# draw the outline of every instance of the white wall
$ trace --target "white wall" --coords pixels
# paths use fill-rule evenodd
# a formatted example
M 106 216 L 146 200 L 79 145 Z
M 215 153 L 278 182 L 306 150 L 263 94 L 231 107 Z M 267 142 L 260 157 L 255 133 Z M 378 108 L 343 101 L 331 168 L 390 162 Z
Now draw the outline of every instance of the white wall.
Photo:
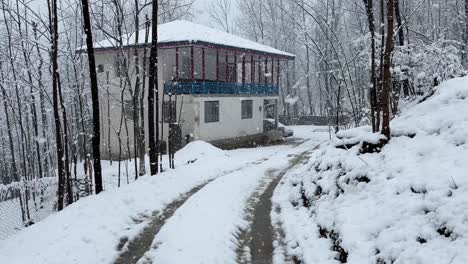
M 194 132 L 194 136 L 198 139 L 209 141 L 257 134 L 263 132 L 263 107 L 264 99 L 276 99 L 279 97 L 247 96 L 202 96 L 194 98 L 194 101 L 196 120 Z M 204 108 L 204 101 L 219 101 L 219 122 L 205 123 Z M 251 119 L 241 119 L 241 100 L 253 100 L 253 115 Z

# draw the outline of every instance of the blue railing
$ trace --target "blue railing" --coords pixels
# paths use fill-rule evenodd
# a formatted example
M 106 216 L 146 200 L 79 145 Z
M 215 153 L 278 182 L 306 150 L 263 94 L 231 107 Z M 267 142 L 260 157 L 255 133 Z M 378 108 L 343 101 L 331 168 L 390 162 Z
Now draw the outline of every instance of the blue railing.
M 259 94 L 278 95 L 278 86 L 273 84 L 230 83 L 222 82 L 165 82 L 164 85 L 164 94 L 232 94 Z

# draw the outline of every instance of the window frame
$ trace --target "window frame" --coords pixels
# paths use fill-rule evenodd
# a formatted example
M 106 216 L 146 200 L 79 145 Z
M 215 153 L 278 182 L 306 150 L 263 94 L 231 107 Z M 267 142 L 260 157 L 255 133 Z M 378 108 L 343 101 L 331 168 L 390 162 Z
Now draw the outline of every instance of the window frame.
M 253 100 L 251 99 L 244 99 L 246 100 L 241 100 L 241 118 L 242 120 L 249 119 L 253 119 Z
M 204 122 L 207 123 L 213 123 L 220 122 L 220 110 L 219 112 L 220 105 L 220 101 L 218 100 L 213 100 L 211 101 L 204 101 Z M 209 104 L 213 104 L 217 107 L 213 108 L 211 107 L 213 106 L 208 107 Z M 209 113 L 210 109 L 217 109 L 214 111 L 210 112 Z M 215 116 L 214 118 L 211 116 Z

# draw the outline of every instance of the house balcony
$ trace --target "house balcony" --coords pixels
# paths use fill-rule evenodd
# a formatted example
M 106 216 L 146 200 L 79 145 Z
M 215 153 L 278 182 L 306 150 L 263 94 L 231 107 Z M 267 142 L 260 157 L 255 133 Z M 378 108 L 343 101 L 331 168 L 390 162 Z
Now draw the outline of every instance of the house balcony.
M 191 81 L 187 82 L 164 82 L 164 94 L 196 94 L 200 95 L 209 94 L 224 94 L 233 95 L 240 94 L 265 95 L 278 95 L 279 91 L 278 86 L 274 84 L 263 84 L 241 83 L 219 82 L 202 82 Z

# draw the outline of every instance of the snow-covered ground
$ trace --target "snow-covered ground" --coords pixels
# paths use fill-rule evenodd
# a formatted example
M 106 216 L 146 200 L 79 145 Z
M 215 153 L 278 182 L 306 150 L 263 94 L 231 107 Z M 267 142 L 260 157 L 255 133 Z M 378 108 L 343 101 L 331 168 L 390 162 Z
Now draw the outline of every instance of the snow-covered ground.
M 210 260 L 219 260 L 223 263 L 234 254 L 234 243 L 229 241 L 243 223 L 243 211 L 245 202 L 258 185 L 269 169 L 286 166 L 291 154 L 298 153 L 314 143 L 311 139 L 302 146 L 295 147 L 297 143 L 228 151 L 223 151 L 201 141 L 197 141 L 190 144 L 176 154 L 176 170 L 170 170 L 153 177 L 145 176 L 126 186 L 126 177 L 122 175 L 124 183 L 121 188 L 114 188 L 116 176 L 116 163 L 105 167 L 106 181 L 111 183 L 104 192 L 96 196 L 86 197 L 41 221 L 0 242 L 0 263 L 112 263 L 119 254 L 117 246 L 122 239 L 135 237 L 150 220 L 151 213 L 164 209 L 167 205 L 195 187 L 217 178 L 186 202 L 167 223 L 156 238 L 155 243 L 165 242 L 157 251 L 148 253 L 147 257 L 158 256 L 164 252 L 179 252 L 172 257 L 181 257 L 194 260 L 189 263 L 201 263 L 206 257 L 211 255 Z M 181 245 L 190 244 L 183 253 L 179 251 L 180 247 L 175 245 L 177 237 L 182 239 Z M 170 256 L 166 256 L 166 263 L 181 263 L 171 261 Z M 172 238 L 175 231 L 179 236 Z M 129 166 L 129 174 L 133 170 Z
M 237 236 L 242 228 L 246 227 L 245 217 L 248 200 L 260 186 L 264 182 L 273 179 L 272 171 L 281 170 L 287 167 L 292 156 L 300 154 L 316 145 L 327 136 L 323 133 L 317 133 L 311 139 L 312 133 L 308 135 L 310 140 L 296 147 L 286 146 L 274 146 L 265 149 L 273 152 L 260 154 L 261 159 L 223 177 L 216 179 L 190 198 L 186 203 L 177 210 L 175 214 L 163 227 L 153 242 L 154 249 L 146 254 L 142 263 L 149 259 L 155 262 L 164 264 L 181 263 L 236 263 Z M 258 156 L 258 152 L 251 149 L 242 149 L 230 152 L 233 155 L 247 157 L 251 155 Z M 253 161 L 258 158 L 253 157 L 247 159 Z M 295 130 L 303 132 L 299 127 Z
M 296 167 L 287 173 L 274 194 L 272 218 L 276 226 L 283 228 L 285 239 L 277 243 L 275 263 L 283 263 L 283 252 L 305 263 L 454 263 L 468 263 L 468 174 L 468 78 L 460 78 L 443 83 L 432 97 L 423 102 L 409 107 L 391 123 L 394 136 L 380 153 L 360 154 L 360 145 L 342 149 L 334 147 L 343 143 L 349 144 L 363 140 L 376 141 L 379 137 L 370 133 L 368 128 L 359 128 L 337 134 L 344 139 L 336 139 L 311 154 L 309 162 L 304 166 Z
M 0 240 L 4 239 L 16 233 L 24 227 L 24 222 L 36 222 L 40 221 L 49 215 L 54 211 L 55 200 L 55 193 L 57 189 L 57 182 L 55 178 L 43 178 L 35 181 L 27 182 L 16 182 L 6 185 L 0 184 Z M 27 207 L 25 201 L 25 191 L 27 185 L 29 192 Z M 20 190 L 24 198 L 20 201 L 17 191 Z M 21 204 L 23 204 L 23 212 L 21 209 Z M 23 222 L 23 216 L 25 219 Z
M 150 221 L 153 215 L 197 187 L 204 186 L 185 201 L 161 227 L 152 242 L 151 249 L 140 259 L 140 263 L 235 263 L 239 248 L 239 234 L 248 227 L 248 202 L 273 179 L 276 171 L 286 172 L 273 194 L 271 217 L 275 235 L 274 263 L 408 263 L 468 263 L 468 195 L 468 145 L 468 78 L 450 80 L 441 85 L 433 96 L 423 102 L 406 107 L 401 115 L 392 121 L 392 140 L 378 153 L 360 153 L 361 141 L 376 142 L 383 137 L 371 133 L 369 126 L 342 131 L 330 140 L 329 127 L 293 126 L 296 139 L 290 139 L 288 143 L 274 146 L 224 151 L 200 141 L 193 142 L 176 154 L 176 169 L 166 171 L 153 177 L 145 176 L 133 182 L 132 165 L 121 167 L 123 172 L 129 171 L 130 184 L 126 185 L 126 175 L 122 174 L 122 188 L 115 188 L 117 163 L 105 165 L 106 191 L 101 194 L 84 198 L 55 214 L 7 239 L 0 242 L 0 263 L 113 263 L 119 254 L 118 244 L 137 236 Z M 301 162 L 297 164 L 290 162 L 300 154 Z

